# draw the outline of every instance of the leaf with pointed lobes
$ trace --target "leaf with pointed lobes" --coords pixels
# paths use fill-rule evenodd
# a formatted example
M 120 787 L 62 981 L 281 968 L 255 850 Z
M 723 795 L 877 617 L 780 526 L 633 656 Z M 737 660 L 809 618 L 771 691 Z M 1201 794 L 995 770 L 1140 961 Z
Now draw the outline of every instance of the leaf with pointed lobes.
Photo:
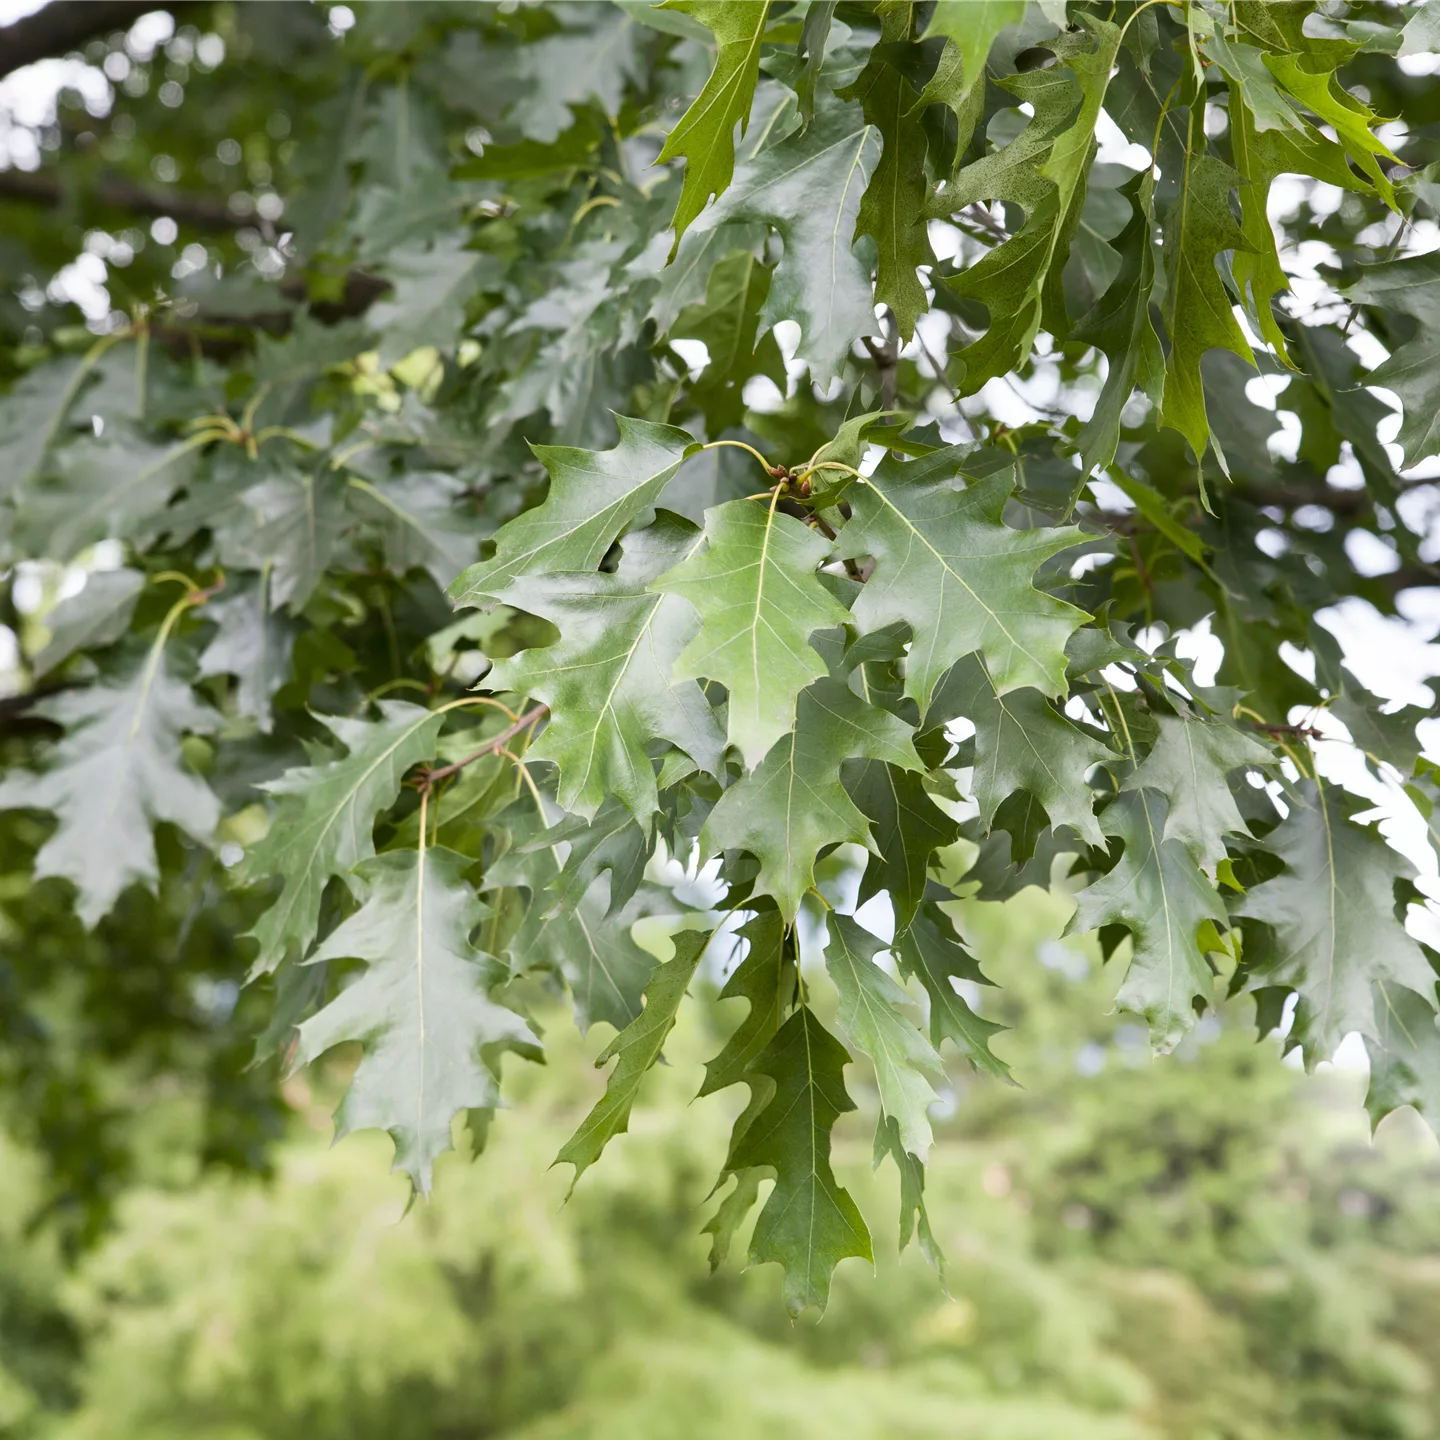
M 824 59 L 826 46 L 838 0 L 812 0 L 805 12 L 797 53 L 802 63 L 796 83 L 796 91 L 803 125 L 808 126 L 814 114 L 817 82 Z
M 1403 450 L 1407 466 L 1440 452 L 1440 251 L 1366 267 L 1345 293 L 1354 304 L 1380 306 L 1414 318 L 1419 323 L 1412 338 L 1395 348 L 1387 360 L 1365 377 L 1368 384 L 1384 386 L 1394 391 L 1403 406 L 1403 422 L 1396 438 Z
M 1106 354 L 1110 368 L 1091 416 L 1078 434 L 1077 441 L 1087 473 L 1105 469 L 1116 458 L 1123 412 L 1137 386 L 1158 403 L 1164 388 L 1164 355 L 1152 321 L 1150 308 L 1156 273 L 1153 212 L 1154 176 L 1146 171 L 1120 189 L 1134 207 L 1130 221 L 1112 244 L 1122 263 L 1114 281 L 1070 334 L 1074 341 L 1091 344 Z
M 746 955 L 727 980 L 719 999 L 744 999 L 750 1008 L 719 1053 L 707 1063 L 699 1097 L 745 1082 L 752 1093 L 746 1107 L 734 1122 L 726 1163 L 716 1181 L 716 1191 L 733 1175 L 736 1184 L 701 1231 L 711 1236 L 710 1264 L 712 1271 L 724 1263 L 739 1225 L 757 1201 L 760 1182 L 774 1176 L 769 1166 L 735 1169 L 733 1158 L 753 1119 L 766 1107 L 775 1090 L 775 1080 L 753 1069 L 752 1062 L 769 1046 L 795 1001 L 797 986 L 796 936 L 793 927 L 788 929 L 778 911 L 772 907 L 762 910 L 735 933 L 749 944 Z
M 1092 17 L 1084 21 L 1095 37 L 1061 36 L 1053 45 L 1066 62 L 1045 80 L 1019 75 L 1002 83 L 1035 105 L 1035 115 L 1026 131 L 1001 152 L 965 169 L 956 178 L 953 194 L 939 192 L 952 212 L 976 200 L 1016 202 L 1025 208 L 1026 220 L 1021 230 L 947 281 L 956 293 L 973 297 L 988 308 L 991 322 L 985 335 L 957 356 L 964 367 L 962 393 L 974 394 L 990 380 L 1024 364 L 1041 324 L 1062 339 L 1070 329 L 1061 279 L 1085 203 L 1088 174 L 1095 144 L 1094 134 L 1122 34 L 1120 28 Z
M 700 627 L 693 608 L 678 597 L 650 590 L 651 583 L 696 551 L 702 533 L 689 522 L 662 510 L 653 525 L 625 536 L 620 562 L 614 571 L 518 576 L 502 593 L 503 602 L 549 620 L 560 631 L 557 643 L 497 661 L 484 683 L 494 691 L 508 690 L 544 701 L 551 708 L 548 723 L 528 752 L 531 757 L 554 761 L 559 769 L 558 800 L 568 810 L 592 819 L 609 797 L 618 797 L 642 825 L 648 825 L 659 804 L 650 746 L 663 739 L 687 753 L 703 771 L 716 775 L 723 761 L 724 737 L 704 692 L 693 679 L 673 678 L 675 661 Z
M 686 161 L 682 190 L 674 218 L 675 245 L 712 199 L 728 190 L 734 173 L 734 133 L 737 122 L 745 134 L 758 77 L 761 45 L 769 8 L 766 0 L 668 0 L 661 8 L 691 16 L 713 31 L 718 48 L 715 67 L 701 92 L 666 139 L 657 164 L 683 155 Z
M 1158 737 L 1144 761 L 1121 782 L 1121 791 L 1134 791 L 1149 787 L 1164 796 L 1167 803 L 1164 838 L 1182 843 L 1208 877 L 1214 879 L 1218 863 L 1226 857 L 1224 834 L 1250 834 L 1231 792 L 1228 776 L 1239 768 L 1272 768 L 1277 762 L 1272 752 L 1234 725 L 1203 721 L 1184 715 L 1156 715 Z
M 873 849 L 862 878 L 858 901 L 861 905 L 881 891 L 889 895 L 898 928 L 907 925 L 926 892 L 928 866 L 934 853 L 958 839 L 960 824 L 936 804 L 919 773 L 878 760 L 848 761 L 842 773 L 847 792 L 872 823 Z
M 1370 1062 L 1370 1079 L 1365 1103 L 1373 1126 L 1392 1111 L 1408 1104 L 1422 1115 L 1433 1131 L 1440 1130 L 1440 1033 L 1433 1001 L 1401 985 L 1377 980 L 1373 990 L 1378 1036 L 1365 1038 Z
M 16 516 L 17 538 L 27 553 L 38 556 L 70 558 L 86 547 L 106 538 L 152 540 L 161 514 L 172 495 L 189 481 L 195 470 L 198 447 L 193 440 L 165 446 L 152 443 L 133 425 L 111 424 L 102 436 L 86 436 L 58 450 L 50 463 L 48 479 L 36 482 Z
M 290 678 L 294 624 L 268 606 L 268 586 L 263 579 L 209 602 L 204 615 L 219 627 L 199 659 L 199 673 L 203 676 L 228 674 L 236 677 L 235 705 L 239 713 L 255 720 L 260 733 L 269 734 L 273 725 L 271 703 L 275 695 Z
M 1376 827 L 1358 825 L 1352 817 L 1372 804 L 1308 780 L 1286 794 L 1289 815 L 1263 842 L 1285 864 L 1282 873 L 1251 888 L 1234 907 L 1234 913 L 1268 925 L 1274 941 L 1270 951 L 1258 960 L 1256 976 L 1263 984 L 1289 986 L 1299 993 L 1291 1034 L 1302 1047 L 1307 1064 L 1331 1057 L 1345 1035 L 1356 1030 L 1370 1040 L 1381 1040 L 1382 1028 L 1375 1006 L 1376 986 L 1405 987 L 1432 1003 L 1435 978 L 1420 945 L 1406 931 L 1397 911 L 1396 887 L 1416 875 L 1414 867 L 1388 845 Z
M 916 319 L 930 308 L 926 291 L 918 276 L 916 267 L 935 264 L 923 210 L 928 189 L 925 168 L 927 137 L 917 105 L 918 94 L 887 56 L 887 46 L 908 41 L 914 8 L 907 4 L 882 9 L 882 38 L 856 82 L 837 93 L 844 99 L 859 99 L 866 120 L 880 132 L 883 150 L 863 195 L 857 219 L 857 233 L 870 236 L 876 244 L 878 258 L 874 303 L 890 307 L 896 317 L 901 337 L 907 342 L 912 338 Z
M 566 882 L 555 837 L 563 828 L 547 831 L 534 821 L 517 835 L 511 849 L 487 866 L 482 884 L 487 890 L 511 887 L 530 892 L 518 925 L 504 946 L 517 976 L 547 971 L 561 978 L 571 991 L 576 1025 L 583 1033 L 600 1020 L 621 1031 L 641 1014 L 641 996 L 655 965 L 655 957 L 636 943 L 631 933 L 634 922 L 649 910 L 646 895 L 633 893 L 641 883 L 629 832 L 639 832 L 627 815 L 624 830 L 602 841 L 589 855 L 591 879 L 585 884 Z
M 735 849 L 748 850 L 761 864 L 755 890 L 773 897 L 787 923 L 793 920 L 803 896 L 813 883 L 815 860 L 821 847 L 849 841 L 869 846 L 871 834 L 868 820 L 849 797 L 839 777 L 844 760 L 860 757 L 884 761 L 912 771 L 924 768 L 914 750 L 910 729 L 898 718 L 863 701 L 838 679 L 825 677 L 801 693 L 793 732 L 778 741 L 755 771 L 727 789 L 704 825 L 700 845 L 709 854 Z
M 830 1163 L 831 1135 L 836 1118 L 856 1107 L 844 1088 L 843 1070 L 851 1059 L 842 1045 L 825 1030 L 808 1006 L 801 1005 L 753 1063 L 752 1069 L 772 1081 L 775 1089 L 747 1127 L 728 1163 L 733 1171 L 773 1166 L 776 1183 L 756 1222 L 750 1249 L 751 1264 L 780 1263 L 785 1269 L 785 1305 L 793 1316 L 813 1305 L 824 1312 L 835 1265 L 848 1256 L 874 1261 L 867 1227 L 851 1195 L 837 1182 Z
M 898 1122 L 892 1117 L 881 1115 L 873 1142 L 873 1164 L 876 1169 L 887 1155 L 894 1160 L 900 1175 L 899 1249 L 902 1254 L 917 1234 L 921 1252 L 939 1277 L 943 1289 L 945 1261 L 944 1255 L 933 1233 L 924 1199 L 925 1164 L 905 1149 L 900 1139 Z
M 737 500 L 706 510 L 706 548 L 651 582 L 654 592 L 684 597 L 700 616 L 699 629 L 674 662 L 672 681 L 711 679 L 727 686 L 728 741 L 739 749 L 747 767 L 755 767 L 795 721 L 797 695 L 806 685 L 828 673 L 825 662 L 808 640 L 815 630 L 847 623 L 850 614 L 818 580 L 815 569 L 830 554 L 830 542 L 797 520 L 754 501 Z
M 198 842 L 209 841 L 220 818 L 220 803 L 207 785 L 183 763 L 180 740 L 184 733 L 211 734 L 220 728 L 220 715 L 196 699 L 189 685 L 172 674 L 162 650 L 132 655 L 91 687 L 64 690 L 37 703 L 32 710 L 65 730 L 41 773 L 14 770 L 0 782 L 0 810 L 24 808 L 50 811 L 58 825 L 36 855 L 35 876 L 69 879 L 78 892 L 76 912 L 88 929 L 110 912 L 125 887 L 138 882 L 153 890 L 160 874 L 151 828 L 158 822 L 172 823 Z
M 473 861 L 450 850 L 392 851 L 363 861 L 355 872 L 366 893 L 363 905 L 319 945 L 307 964 L 349 958 L 366 961 L 368 969 L 318 1013 L 300 1025 L 295 1065 L 309 1064 L 340 1042 L 359 1041 L 365 1051 L 336 1117 L 337 1137 L 368 1127 L 387 1131 L 395 1142 L 395 1168 L 407 1171 L 420 1194 L 429 1194 L 434 1159 L 451 1148 L 451 1121 L 460 1111 L 497 1107 L 499 1053 L 505 1049 L 539 1060 L 541 1046 L 522 1017 L 493 999 L 493 990 L 509 978 L 502 964 L 473 948 L 469 938 L 489 911 L 463 878 Z
M 48 673 L 78 651 L 111 645 L 127 632 L 138 599 L 146 584 L 146 576 L 137 570 L 121 569 L 93 572 L 87 576 L 82 590 L 61 600 L 44 616 L 44 626 L 51 637 L 33 661 L 33 671 L 37 677 Z
M 982 824 L 988 832 L 1002 803 L 1018 790 L 1026 791 L 1043 806 L 1051 827 L 1070 826 L 1090 845 L 1104 845 L 1101 829 L 1092 809 L 1095 793 L 1086 782 L 1086 775 L 1095 765 L 1112 764 L 1120 758 L 1096 734 L 1083 730 L 1055 710 L 1037 690 L 1026 688 L 998 696 L 979 658 L 972 655 L 960 661 L 941 682 L 926 718 L 926 729 L 940 720 L 964 716 L 976 726 L 972 789 Z
M 1398 158 L 1370 128 L 1379 118 L 1340 83 L 1333 66 L 1321 73 L 1314 72 L 1300 55 L 1266 52 L 1262 62 L 1287 90 L 1322 121 L 1329 124 L 1354 165 L 1367 177 L 1387 206 L 1398 212 L 1394 187 L 1380 162 L 1395 164 Z
M 944 37 L 946 44 L 940 63 L 920 99 L 920 104 L 945 103 L 959 116 L 965 112 L 967 103 L 977 91 L 983 92 L 985 68 L 991 46 L 1002 30 L 1024 20 L 1026 0 L 936 0 L 924 33 L 924 39 Z M 961 150 L 968 144 L 969 136 L 963 133 L 960 137 Z
M 906 691 L 926 713 L 942 676 L 961 658 L 979 650 L 999 695 L 1030 685 L 1048 697 L 1066 694 L 1066 641 L 1086 618 L 1083 611 L 1034 588 L 1031 579 L 1041 563 L 1085 538 L 1076 526 L 1014 530 L 1002 522 L 1002 512 L 1015 484 L 1009 469 L 981 478 L 966 478 L 961 447 L 948 447 L 913 461 L 885 460 L 865 484 L 856 484 L 846 493 L 854 515 L 841 533 L 840 548 L 844 558 L 874 557 L 876 567 L 854 605 L 853 619 L 863 634 L 903 620 L 914 636 L 907 660 Z
M 748 944 L 747 954 L 728 979 L 719 996 L 720 1000 L 745 999 L 750 1009 L 719 1053 L 705 1065 L 705 1076 L 698 1095 L 704 1096 L 745 1080 L 749 1066 L 777 1032 L 795 996 L 797 970 L 793 931 L 787 929 L 778 909 L 762 910 L 735 933 Z
M 1190 151 L 1186 154 L 1180 188 L 1165 217 L 1163 247 L 1167 285 L 1165 316 L 1170 348 L 1166 365 L 1161 424 L 1176 429 L 1185 437 L 1198 460 L 1205 456 L 1211 437 L 1201 378 L 1201 361 L 1206 352 L 1217 347 L 1230 350 L 1254 366 L 1254 354 L 1233 313 L 1232 302 L 1215 264 L 1220 251 L 1249 252 L 1252 248 L 1230 210 L 1230 196 L 1240 183 L 1238 172 L 1211 155 Z
M 956 935 L 950 921 L 934 900 L 926 900 L 907 927 L 897 932 L 894 949 L 901 975 L 919 980 L 929 996 L 931 1043 L 937 1052 L 947 1038 L 974 1067 L 1010 1083 L 1010 1067 L 990 1050 L 990 1039 L 1006 1027 L 977 1015 L 955 988 L 955 980 L 982 985 L 990 984 Z
M 703 301 L 686 307 L 675 319 L 670 335 L 704 342 L 708 358 L 703 373 L 689 384 L 689 401 L 704 413 L 707 432 L 715 436 L 743 423 L 747 407 L 743 390 L 752 376 L 767 375 L 783 392 L 787 383 L 783 354 L 772 330 L 758 340 L 761 308 L 769 292 L 772 273 L 753 252 L 737 249 L 720 260 L 710 273 Z
M 544 503 L 513 518 L 496 533 L 494 556 L 469 567 L 452 583 L 449 593 L 456 605 L 490 604 L 518 575 L 595 571 L 617 537 L 643 510 L 654 504 L 696 443 L 688 433 L 670 426 L 616 415 L 621 442 L 603 453 L 561 446 L 531 446 L 550 476 L 550 488 Z
M 822 93 L 813 121 L 805 130 L 765 144 L 739 166 L 730 190 L 698 218 L 678 253 L 676 264 L 687 265 L 690 247 L 702 245 L 706 231 L 735 222 L 757 222 L 775 227 L 785 245 L 760 317 L 771 328 L 780 320 L 794 320 L 801 329 L 796 355 L 809 364 L 814 381 L 826 385 L 842 369 L 857 337 L 877 334 L 868 239 L 857 253 L 854 238 L 863 192 L 878 158 L 881 140 L 858 106 Z
M 610 1139 L 627 1131 L 630 1114 L 643 1077 L 659 1059 L 691 979 L 711 937 L 709 932 L 685 931 L 673 936 L 675 951 L 673 958 L 655 969 L 645 990 L 645 1007 L 640 1016 L 614 1037 L 595 1061 L 597 1069 L 618 1058 L 603 1095 L 559 1153 L 556 1161 L 574 1165 L 573 1186 L 590 1165 L 596 1162 Z
M 1123 843 L 1123 852 L 1111 870 L 1079 894 L 1077 909 L 1065 932 L 1078 934 L 1113 925 L 1128 928 L 1133 945 L 1131 962 L 1116 998 L 1117 1007 L 1142 1016 L 1149 1023 L 1153 1047 L 1160 1052 L 1170 1051 L 1196 1023 L 1195 998 L 1210 1002 L 1214 978 L 1198 935 L 1203 922 L 1222 923 L 1227 919 L 1221 900 L 1183 844 L 1164 837 L 1168 809 L 1164 797 L 1152 789 L 1118 795 L 1100 819 L 1103 833 Z
M 316 715 L 350 752 L 345 757 L 291 770 L 261 788 L 280 797 L 269 831 L 249 852 L 247 878 L 253 881 L 274 875 L 284 882 L 279 896 L 249 932 L 260 946 L 253 973 L 271 972 L 292 952 L 303 956 L 315 938 L 323 892 L 332 877 L 349 878 L 354 866 L 374 854 L 373 829 L 377 815 L 395 803 L 405 771 L 433 756 L 444 715 L 404 701 L 378 701 L 379 721 Z
M 1408 705 L 1394 712 L 1382 709 L 1384 702 L 1364 688 L 1347 669 L 1344 674 L 1345 691 L 1330 703 L 1329 712 L 1342 722 L 1349 731 L 1354 744 L 1366 757 L 1371 766 L 1390 765 L 1404 780 L 1413 774 L 1422 749 L 1417 733 L 1417 725 L 1431 713 L 1428 707 Z
M 839 995 L 839 1022 L 850 1043 L 871 1059 L 883 1115 L 896 1122 L 904 1151 L 924 1162 L 933 1139 L 927 1108 L 939 1098 L 931 1081 L 944 1078 L 943 1062 L 918 1028 L 910 1012 L 910 998 L 876 962 L 875 956 L 888 947 L 851 917 L 831 911 L 825 918 L 829 935 L 824 962 Z

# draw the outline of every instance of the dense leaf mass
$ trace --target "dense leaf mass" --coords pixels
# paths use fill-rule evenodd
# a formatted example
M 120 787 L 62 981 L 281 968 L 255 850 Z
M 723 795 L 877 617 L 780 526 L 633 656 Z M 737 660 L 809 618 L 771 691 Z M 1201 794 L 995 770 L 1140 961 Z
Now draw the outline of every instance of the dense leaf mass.
M 167 955 L 202 937 L 209 985 L 251 984 L 231 1026 L 256 1025 L 261 1056 L 308 1065 L 343 1043 L 359 1056 L 338 1128 L 380 1127 L 420 1190 L 464 1117 L 480 1139 L 512 1066 L 541 1057 L 534 1007 L 569 994 L 578 1026 L 610 1025 L 608 1088 L 560 1155 L 580 1176 L 624 1130 L 692 987 L 750 1004 L 708 1067 L 704 1092 L 747 1086 L 708 1231 L 721 1259 L 755 1206 L 750 1259 L 781 1264 L 790 1308 L 824 1305 L 837 1262 L 872 1254 L 867 1222 L 831 1167 L 832 1128 L 873 1087 L 877 1158 L 899 1166 L 904 1224 L 933 1261 L 923 1171 L 944 1051 L 1004 1078 L 1006 1044 L 948 902 L 1049 884 L 1076 896 L 1072 930 L 1100 930 L 1117 998 L 1168 1051 L 1227 990 L 1315 1063 L 1358 1030 L 1373 1053 L 1372 1113 L 1412 1103 L 1433 1119 L 1440 1047 L 1418 872 L 1340 783 L 1379 785 L 1402 823 L 1430 817 L 1440 792 L 1415 728 L 1435 707 L 1377 700 L 1335 638 L 1336 616 L 1405 614 L 1436 571 L 1440 180 L 1434 14 L 1382 0 L 978 0 L 974 3 L 561 4 L 191 7 L 181 28 L 78 39 L 109 98 L 66 92 L 32 157 L 0 174 L 0 479 L 8 636 L 3 851 L 64 922 L 106 936 L 149 890 Z M 20 1015 L 45 1014 L 45 987 L 14 995 Z

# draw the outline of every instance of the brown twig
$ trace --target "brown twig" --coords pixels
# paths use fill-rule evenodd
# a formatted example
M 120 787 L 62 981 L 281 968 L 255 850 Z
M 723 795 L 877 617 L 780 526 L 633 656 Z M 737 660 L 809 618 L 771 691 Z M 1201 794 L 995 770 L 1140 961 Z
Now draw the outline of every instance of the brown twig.
M 1274 738 L 1288 737 L 1305 738 L 1324 738 L 1323 733 L 1312 727 L 1299 725 L 1252 722 L 1256 729 Z
M 417 778 L 422 793 L 428 792 L 438 783 L 457 773 L 476 760 L 505 747 L 508 742 L 540 720 L 548 711 L 548 705 L 540 704 L 522 716 L 498 735 L 460 760 L 439 768 L 423 770 Z

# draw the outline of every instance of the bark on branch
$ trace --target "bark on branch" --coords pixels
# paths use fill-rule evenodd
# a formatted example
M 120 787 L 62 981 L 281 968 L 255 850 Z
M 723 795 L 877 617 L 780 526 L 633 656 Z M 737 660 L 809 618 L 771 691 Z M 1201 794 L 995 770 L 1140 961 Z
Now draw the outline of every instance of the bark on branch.
M 232 212 L 222 197 L 144 188 L 119 175 L 103 175 L 95 185 L 82 190 L 68 189 L 54 171 L 26 172 L 12 170 L 0 173 L 0 200 L 12 200 L 57 207 L 73 198 L 125 211 L 133 215 L 151 217 L 167 216 L 198 229 L 212 231 L 231 231 L 255 222 Z M 0 30 L 0 46 L 5 32 Z

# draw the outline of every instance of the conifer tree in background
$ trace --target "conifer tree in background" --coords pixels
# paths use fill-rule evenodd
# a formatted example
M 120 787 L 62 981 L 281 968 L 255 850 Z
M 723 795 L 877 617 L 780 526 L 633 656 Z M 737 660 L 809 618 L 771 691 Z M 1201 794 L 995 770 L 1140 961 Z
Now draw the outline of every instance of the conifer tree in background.
M 706 1071 L 705 1093 L 746 1086 L 710 1228 L 720 1255 L 757 1203 L 749 1258 L 782 1264 L 789 1307 L 823 1306 L 837 1262 L 873 1253 L 867 1221 L 830 1167 L 830 1136 L 857 1061 L 872 1069 L 882 1105 L 874 1152 L 902 1174 L 902 1230 L 934 1253 L 923 1206 L 930 1103 L 950 1052 L 1002 1075 L 973 962 L 944 907 L 957 884 L 996 898 L 1064 873 L 1117 970 L 1118 1000 L 1167 1052 L 1224 992 L 1254 994 L 1258 1024 L 1315 1063 L 1358 1030 L 1372 1053 L 1372 1111 L 1440 1108 L 1436 989 L 1415 868 L 1327 773 L 1350 751 L 1427 820 L 1440 786 L 1415 730 L 1428 709 L 1385 707 L 1348 669 L 1323 613 L 1347 602 L 1394 613 L 1440 579 L 1432 535 L 1440 476 L 1438 10 L 1384 3 L 668 0 L 664 5 L 180 6 L 173 23 L 138 6 L 53 6 L 0 32 L 5 68 L 74 48 L 94 77 L 34 133 L 12 123 L 0 183 L 0 470 L 11 661 L 0 838 L 9 872 L 3 938 L 4 1070 L 84 1234 L 122 1170 L 103 1096 L 74 1083 L 92 1050 L 145 1069 L 204 1068 L 216 1158 L 262 1165 L 273 1072 L 244 1068 L 251 1052 L 293 1067 L 354 1041 L 362 1052 L 336 1126 L 383 1129 L 420 1192 L 465 1117 L 480 1137 L 511 1067 L 541 1058 L 534 1006 L 568 993 L 578 1027 L 611 1026 L 606 1094 L 559 1155 L 581 1176 L 618 1134 L 702 966 L 749 1008 Z M 65 1035 L 43 1020 L 56 987 L 84 996 Z M 1209 625 L 1219 672 L 1198 669 L 1188 633 Z M 864 858 L 858 887 L 834 884 L 838 846 Z M 674 944 L 663 964 L 636 938 L 641 920 Z

